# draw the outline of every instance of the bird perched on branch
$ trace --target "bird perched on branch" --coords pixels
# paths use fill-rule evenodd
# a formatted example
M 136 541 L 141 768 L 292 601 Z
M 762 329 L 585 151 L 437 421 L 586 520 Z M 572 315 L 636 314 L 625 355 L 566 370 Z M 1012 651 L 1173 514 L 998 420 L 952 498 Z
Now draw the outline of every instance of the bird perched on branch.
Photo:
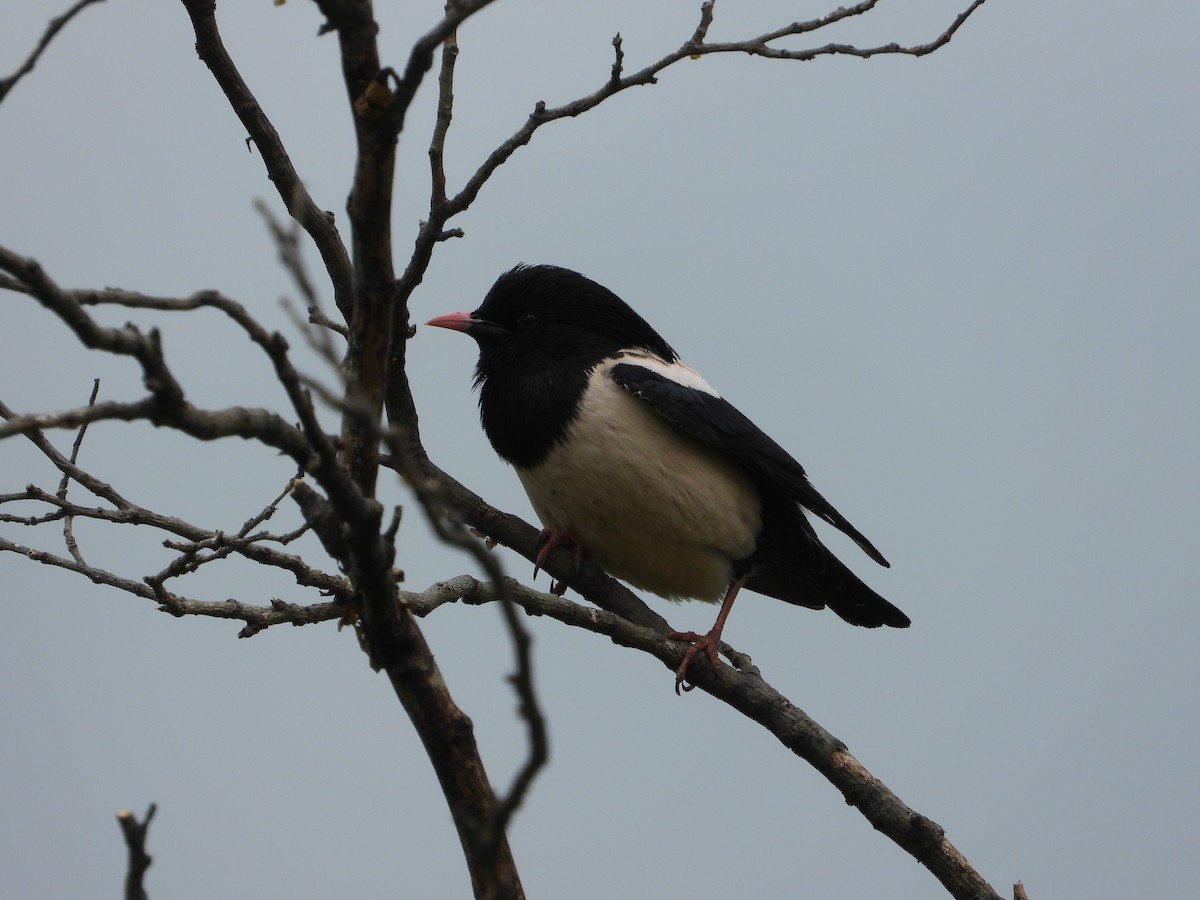
M 721 634 L 737 593 L 742 588 L 814 609 L 829 608 L 847 622 L 864 627 L 908 627 L 910 618 L 862 582 L 821 543 L 806 512 L 841 530 L 878 564 L 889 566 L 883 555 L 811 485 L 802 466 L 687 365 L 655 330 L 612 291 L 574 271 L 547 265 L 519 266 L 501 275 L 477 310 L 436 316 L 427 324 L 467 333 L 480 347 L 475 373 L 483 427 L 496 453 L 513 465 L 544 528 L 539 541 L 538 567 L 556 546 L 573 547 L 578 562 L 584 554 L 614 576 L 672 600 L 691 599 L 722 603 L 715 624 L 707 634 L 670 632 L 690 644 L 676 673 L 677 691 L 694 657 L 703 651 L 715 669 Z

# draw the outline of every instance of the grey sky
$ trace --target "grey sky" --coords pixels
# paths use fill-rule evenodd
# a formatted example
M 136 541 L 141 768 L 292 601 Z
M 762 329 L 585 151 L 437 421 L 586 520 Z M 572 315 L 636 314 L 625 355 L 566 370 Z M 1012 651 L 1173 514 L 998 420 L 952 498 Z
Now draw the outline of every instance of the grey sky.
M 548 125 L 488 185 L 414 298 L 414 318 L 475 306 L 500 271 L 519 261 L 570 265 L 612 288 L 651 321 L 694 367 L 803 462 L 816 484 L 893 562 L 886 572 L 831 535 L 844 560 L 914 619 L 908 632 L 872 632 L 747 593 L 735 608 L 724 636 L 916 810 L 933 818 L 999 891 L 1021 878 L 1034 898 L 1179 896 L 1200 878 L 1196 712 L 1198 375 L 1200 6 L 988 2 L 946 48 L 929 57 L 783 63 L 735 57 L 688 61 L 578 119 Z M 242 642 L 233 623 L 172 619 L 127 596 L 2 554 L 0 577 L 8 621 L 0 633 L 0 892 L 14 898 L 117 895 L 126 863 L 113 812 L 157 801 L 148 887 L 156 897 L 464 897 L 470 892 L 454 833 L 427 762 L 384 679 L 371 674 L 351 635 L 328 626 L 278 629 Z M 666 668 L 590 634 L 533 619 L 538 679 L 551 729 L 552 761 L 512 830 L 513 847 L 529 897 L 937 897 L 940 886 L 772 738 L 699 693 L 676 699 Z M 325 375 L 276 303 L 289 288 L 251 199 L 278 199 L 195 49 L 181 5 L 114 0 L 83 12 L 0 107 L 0 243 L 36 258 L 66 287 L 117 286 L 174 296 L 217 287 L 287 334 L 308 370 Z M 692 34 L 699 4 L 564 4 L 502 0 L 463 28 L 447 177 L 457 185 L 533 108 L 590 93 L 608 76 L 614 32 L 621 31 L 629 69 L 657 58 Z M 318 39 L 314 6 L 221 3 L 223 36 L 319 204 L 343 216 L 353 150 L 333 38 Z M 282 459 L 237 443 L 198 447 L 169 433 L 110 425 L 89 431 L 81 461 L 134 500 L 211 526 L 233 530 L 281 490 L 290 472 Z M 470 342 L 423 330 L 410 346 L 426 444 L 441 465 L 500 507 L 531 516 L 515 476 L 496 460 L 477 425 Z M 89 355 L 30 298 L 1 294 L 0 398 L 21 411 L 80 406 L 97 376 L 105 398 L 136 396 L 134 367 Z M 494 781 L 505 786 L 524 749 L 497 610 L 445 608 L 424 625 L 457 700 L 473 718 Z M 264 361 L 218 315 L 153 318 L 196 403 L 282 405 Z M 817 39 L 867 43 L 931 40 L 966 2 L 893 3 Z M 401 135 L 395 254 L 405 260 L 426 195 L 431 81 Z M 88 559 L 137 578 L 162 566 L 167 552 L 133 532 L 79 526 Z M 414 505 L 403 522 L 400 563 L 413 589 L 473 567 L 426 537 Z M 811 2 L 718 5 L 712 39 L 739 38 L 831 9 Z M 0 40 L 0 73 L 15 69 L 59 6 L 8 0 Z M 206 598 L 312 599 L 256 571 L 231 567 L 188 586 Z M 441 5 L 381 4 L 385 61 L 398 66 Z M 0 443 L 0 493 L 57 482 L 25 441 Z M 678 627 L 707 629 L 713 609 L 648 600 Z M 58 548 L 59 535 L 3 527 L 9 539 Z M 506 554 L 507 570 L 528 581 L 530 566 Z M 387 485 L 388 501 L 412 504 L 400 486 Z

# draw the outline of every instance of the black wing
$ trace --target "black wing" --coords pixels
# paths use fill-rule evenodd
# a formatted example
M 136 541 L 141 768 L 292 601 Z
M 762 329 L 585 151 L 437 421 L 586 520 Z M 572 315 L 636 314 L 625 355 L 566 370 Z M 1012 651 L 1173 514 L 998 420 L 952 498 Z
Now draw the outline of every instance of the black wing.
M 731 404 L 719 396 L 674 380 L 662 373 L 633 362 L 621 362 L 611 368 L 610 375 L 617 384 L 648 405 L 668 422 L 696 438 L 717 448 L 744 467 L 755 480 L 772 486 L 812 513 L 852 538 L 868 556 L 883 566 L 891 567 L 883 555 L 812 486 L 801 464 Z

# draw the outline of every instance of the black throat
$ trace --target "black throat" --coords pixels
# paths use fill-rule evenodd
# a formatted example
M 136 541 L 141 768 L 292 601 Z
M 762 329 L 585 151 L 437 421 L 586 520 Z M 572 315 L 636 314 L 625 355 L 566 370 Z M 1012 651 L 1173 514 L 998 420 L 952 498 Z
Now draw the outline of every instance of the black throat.
M 490 353 L 488 348 L 482 348 L 476 379 L 480 389 L 479 403 L 483 428 L 496 453 L 517 468 L 531 468 L 541 462 L 565 437 L 569 427 L 576 416 L 592 371 L 612 350 L 596 348 L 589 354 L 572 353 L 570 358 L 546 359 L 537 354 L 523 354 L 524 358 L 513 358 L 507 354 Z

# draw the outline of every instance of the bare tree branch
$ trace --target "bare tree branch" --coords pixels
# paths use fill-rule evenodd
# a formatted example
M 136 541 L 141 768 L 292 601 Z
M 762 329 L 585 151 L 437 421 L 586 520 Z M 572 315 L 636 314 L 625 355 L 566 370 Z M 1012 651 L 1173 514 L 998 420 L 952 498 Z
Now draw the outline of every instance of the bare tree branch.
M 87 565 L 80 552 L 73 533 L 73 517 L 68 513 L 63 519 L 63 527 L 64 541 L 73 558 L 82 565 Z M 70 466 L 76 466 L 78 456 L 87 427 L 86 423 L 80 426 L 73 444 L 69 460 Z M 64 470 L 56 495 L 59 500 L 66 502 L 67 493 L 70 477 Z M 94 405 L 98 394 L 100 383 L 99 379 L 94 379 L 93 388 L 88 401 L 89 406 Z
M 85 507 L 30 485 L 18 494 L 0 495 L 0 504 L 23 501 L 39 502 L 51 506 L 52 512 L 39 517 L 19 517 L 0 512 L 0 520 L 30 525 L 72 517 L 85 518 L 119 524 L 154 528 L 187 540 L 195 546 L 206 545 L 213 553 L 213 558 L 222 558 L 232 552 L 257 563 L 282 569 L 292 574 L 298 584 L 344 600 L 351 593 L 345 578 L 326 574 L 308 565 L 303 558 L 274 549 L 268 543 L 288 543 L 303 530 L 280 536 L 249 533 L 272 515 L 280 502 L 298 485 L 297 479 L 291 479 L 285 489 L 260 512 L 250 518 L 234 536 L 195 526 L 180 519 L 143 508 L 122 496 L 110 485 L 82 469 L 58 452 L 39 430 L 29 427 L 19 429 L 62 473 L 64 479 L 69 478 L 112 505 L 113 509 Z M 0 400 L 0 417 L 9 420 L 9 425 L 28 425 L 30 417 L 18 417 Z M 91 577 L 89 567 L 76 557 L 80 572 Z M 101 581 L 115 586 L 112 576 Z M 139 589 L 133 592 L 141 596 L 150 596 Z
M 50 43 L 66 24 L 85 8 L 103 0 L 77 0 L 77 2 L 61 15 L 51 19 L 39 42 L 24 63 L 10 76 L 0 80 L 0 103 L 4 100 L 11 89 L 26 75 L 33 70 L 42 53 L 46 50 Z
M 713 19 L 714 0 L 708 0 L 702 5 L 700 23 L 691 38 L 674 51 L 638 71 L 623 77 L 612 77 L 593 93 L 557 107 L 549 107 L 540 100 L 524 125 L 491 153 L 464 185 L 460 192 L 445 204 L 443 222 L 467 209 L 493 174 L 515 151 L 529 142 L 533 135 L 541 126 L 558 119 L 577 116 L 594 108 L 613 96 L 631 87 L 656 84 L 658 76 L 662 71 L 682 60 L 712 54 L 736 53 L 807 62 L 823 55 L 850 55 L 865 58 L 882 54 L 925 55 L 945 45 L 966 20 L 986 0 L 975 0 L 946 30 L 930 43 L 905 47 L 894 43 L 865 50 L 838 43 L 805 50 L 792 50 L 770 47 L 771 43 L 785 37 L 812 33 L 844 19 L 868 13 L 879 0 L 870 0 L 839 9 L 823 17 L 790 25 L 765 34 L 739 41 L 716 43 L 706 43 L 706 36 Z M 623 58 L 618 38 L 613 40 L 619 57 L 613 68 L 614 76 L 620 71 Z
M 149 825 L 157 810 L 156 804 L 151 803 L 144 818 L 139 822 L 134 814 L 125 808 L 117 811 L 117 819 L 127 846 L 129 859 L 124 892 L 125 900 L 147 900 L 147 894 L 143 883 L 145 874 L 152 862 L 152 857 L 146 852 L 146 841 Z
M 459 25 L 490 4 L 493 0 L 448 0 L 444 19 L 415 43 L 404 71 L 392 95 L 392 101 L 388 108 L 388 124 L 397 134 L 402 130 L 406 113 L 424 76 L 432 66 L 434 54 L 438 47 L 452 38 Z
M 96 421 L 108 420 L 127 421 L 151 420 L 158 406 L 153 397 L 139 401 L 126 403 L 112 401 L 55 413 L 14 416 L 0 427 L 0 439 L 35 430 L 62 428 L 77 428 Z
M 19 417 L 0 427 L 0 438 L 32 428 L 72 427 L 101 418 L 145 419 L 156 425 L 172 427 L 202 441 L 235 436 L 257 441 L 284 452 L 319 480 L 350 522 L 366 525 L 378 519 L 376 504 L 363 495 L 339 463 L 336 447 L 321 427 L 302 380 L 290 362 L 287 343 L 279 333 L 268 332 L 236 302 L 211 291 L 197 293 L 186 302 L 219 309 L 237 323 L 268 356 L 301 424 L 299 430 L 269 410 L 237 407 L 220 410 L 200 410 L 187 402 L 182 388 L 166 364 L 157 330 L 144 334 L 130 324 L 118 329 L 101 326 L 84 311 L 82 299 L 57 287 L 36 262 L 0 246 L 0 269 L 6 270 L 27 288 L 28 292 L 61 318 L 86 347 L 135 358 L 143 370 L 143 381 L 152 395 L 134 404 L 103 404 L 50 417 Z M 135 301 L 160 309 L 184 308 L 143 297 Z M 115 292 L 127 302 L 135 302 L 126 292 Z M 90 292 L 93 300 L 109 292 Z
M 443 45 L 438 85 L 439 91 L 436 118 L 429 150 L 431 177 L 431 209 L 446 203 L 446 183 L 444 165 L 445 142 L 453 116 L 453 96 L 454 70 L 459 51 L 456 36 L 453 32 L 447 36 Z
M 70 559 L 12 542 L 0 536 L 0 552 L 13 552 L 36 562 L 81 574 L 96 584 L 112 587 L 133 595 L 156 602 L 161 610 L 177 617 L 194 616 L 239 620 L 247 624 L 239 633 L 238 637 L 251 637 L 271 626 L 283 624 L 299 625 L 314 624 L 339 618 L 344 610 L 343 603 L 322 603 L 307 605 L 291 604 L 276 598 L 267 606 L 249 604 L 233 599 L 222 601 L 204 601 L 187 598 L 164 590 L 157 590 L 145 582 L 128 579 L 98 567 L 81 565 Z
M 200 58 L 208 67 L 263 158 L 268 174 L 289 213 L 309 234 L 322 258 L 332 285 L 336 304 L 348 318 L 352 306 L 353 272 L 349 256 L 334 223 L 334 214 L 320 209 L 312 199 L 295 169 L 279 135 L 242 78 L 223 44 L 215 19 L 215 0 L 182 0 L 192 22 L 196 37 L 196 49 Z
M 299 235 L 299 223 L 293 219 L 290 228 L 277 219 L 266 202 L 261 199 L 255 199 L 254 207 L 266 224 L 276 244 L 280 262 L 286 272 L 290 275 L 307 307 L 319 307 L 319 296 L 305 265 Z
M 237 634 L 237 638 L 249 638 L 273 626 L 285 624 L 300 626 L 340 619 L 345 608 L 344 603 L 331 602 L 303 605 L 289 603 L 277 598 L 271 599 L 269 607 L 247 604 L 232 599 L 221 602 L 192 600 L 171 594 L 169 602 L 164 602 L 159 608 L 177 617 L 194 616 L 239 620 L 246 624 Z
M 120 510 L 132 505 L 109 485 L 80 468 L 72 461 L 61 455 L 39 430 L 25 430 L 24 434 L 59 470 L 64 476 L 74 480 L 96 496 L 108 501 Z M 13 410 L 0 400 L 0 417 L 9 420 L 15 417 Z M 65 503 L 65 498 L 54 498 Z
M 120 509 L 112 510 L 69 503 L 31 485 L 21 493 L 0 495 L 0 504 L 24 501 L 40 502 L 51 506 L 53 511 L 41 517 L 22 517 L 0 512 L 0 521 L 28 525 L 43 524 L 69 516 L 126 525 L 154 528 L 184 538 L 190 543 L 185 546 L 167 540 L 166 547 L 196 554 L 203 550 L 211 554 L 192 561 L 189 572 L 206 563 L 235 554 L 258 564 L 281 569 L 291 574 L 299 586 L 312 588 L 326 595 L 347 599 L 351 592 L 348 584 L 344 578 L 326 573 L 308 565 L 302 557 L 286 553 L 271 547 L 271 543 L 285 544 L 297 537 L 307 526 L 285 535 L 256 534 L 232 535 L 200 528 L 177 518 L 160 514 L 127 502 Z M 92 568 L 80 562 L 75 570 L 88 575 Z M 141 591 L 136 591 L 139 596 L 151 596 Z

